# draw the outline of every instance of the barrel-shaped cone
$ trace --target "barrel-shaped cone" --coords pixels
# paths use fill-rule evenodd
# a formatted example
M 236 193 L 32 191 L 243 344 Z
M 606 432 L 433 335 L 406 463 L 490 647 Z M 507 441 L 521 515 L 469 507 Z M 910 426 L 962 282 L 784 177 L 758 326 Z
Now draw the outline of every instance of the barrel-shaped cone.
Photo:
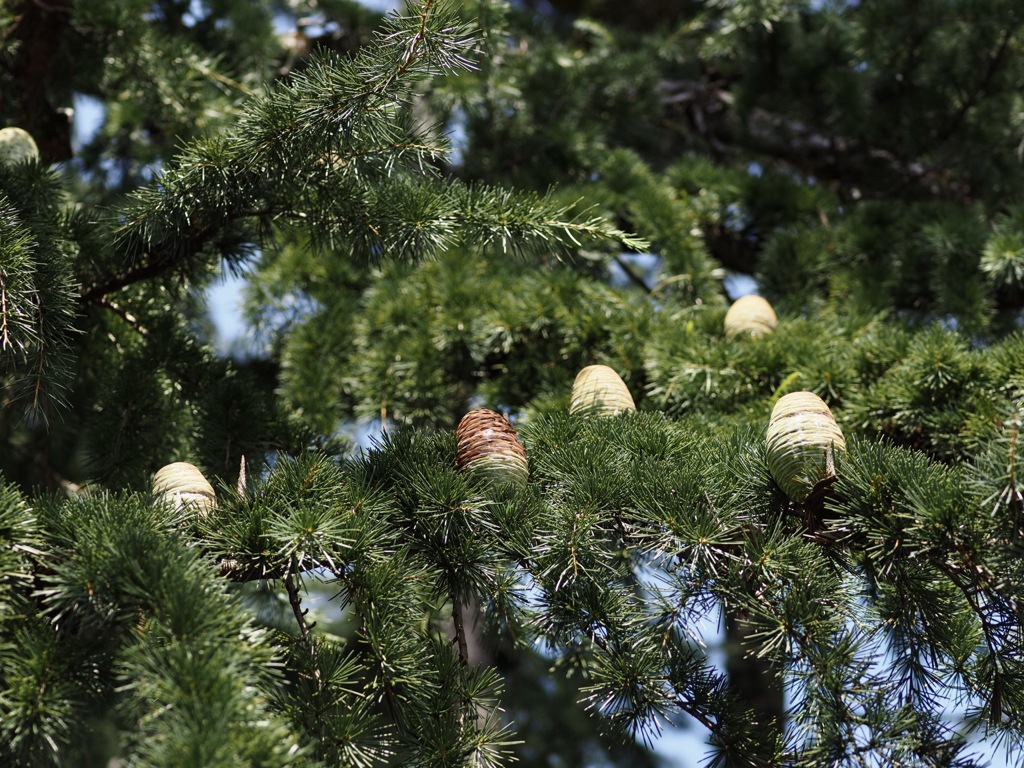
M 528 477 L 528 467 L 526 451 L 518 439 L 516 431 L 502 414 L 486 409 L 477 409 L 466 413 L 460 421 L 457 430 L 457 451 L 456 466 L 474 478 L 487 484 L 496 485 L 512 484 L 521 486 L 526 484 Z
M 774 333 L 777 327 L 777 317 L 770 303 L 762 297 L 751 294 L 737 299 L 730 307 L 725 316 L 724 324 L 726 336 L 730 337 L 748 335 L 757 336 Z
M 7 127 L 0 130 L 0 165 L 12 165 L 33 160 L 38 161 L 40 157 L 39 150 L 32 136 L 22 128 L 14 127 Z
M 187 462 L 175 462 L 162 467 L 154 476 L 152 486 L 154 496 L 172 505 L 177 509 L 188 507 L 195 509 L 198 513 L 204 515 L 217 506 L 215 492 L 212 486 L 197 467 Z
M 772 412 L 766 438 L 767 462 L 771 475 L 786 494 L 795 502 L 803 502 L 818 483 L 835 475 L 835 454 L 846 449 L 844 436 L 827 404 L 814 393 L 803 391 L 787 394 L 778 400 Z
M 612 416 L 624 411 L 635 411 L 636 407 L 630 392 L 621 378 L 612 368 L 604 365 L 593 365 L 583 368 L 577 375 L 573 385 L 569 409 L 572 414 L 603 417 Z

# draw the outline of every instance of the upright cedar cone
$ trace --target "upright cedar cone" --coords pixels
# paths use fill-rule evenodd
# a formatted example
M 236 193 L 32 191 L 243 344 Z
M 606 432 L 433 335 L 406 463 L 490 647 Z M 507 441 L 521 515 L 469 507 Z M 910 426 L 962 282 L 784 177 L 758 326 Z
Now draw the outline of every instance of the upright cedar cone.
M 751 294 L 742 297 L 732 304 L 726 314 L 724 324 L 726 336 L 731 337 L 746 335 L 757 336 L 774 333 L 777 327 L 777 317 L 770 303 L 762 297 Z
M 779 399 L 773 409 L 766 437 L 767 461 L 771 475 L 791 500 L 802 503 L 819 482 L 835 476 L 835 453 L 846 449 L 844 436 L 827 404 L 812 392 L 802 391 L 788 394 Z
M 516 431 L 502 414 L 486 409 L 475 409 L 464 415 L 457 428 L 457 451 L 456 466 L 474 478 L 487 484 L 500 485 L 510 483 L 521 486 L 526 484 L 528 477 L 527 455 L 524 446 L 519 442 Z
M 22 128 L 14 127 L 7 127 L 0 130 L 0 164 L 7 165 L 13 165 L 28 161 L 37 161 L 41 158 L 36 143 L 30 134 Z
M 573 385 L 569 410 L 571 414 L 603 417 L 612 416 L 624 411 L 635 411 L 636 407 L 630 392 L 623 381 L 613 369 L 604 365 L 594 365 L 583 368 L 577 375 Z
M 189 506 L 194 508 L 199 514 L 204 515 L 217 506 L 216 496 L 213 488 L 199 469 L 190 463 L 176 462 L 163 467 L 153 476 L 152 491 L 155 496 L 179 509 Z

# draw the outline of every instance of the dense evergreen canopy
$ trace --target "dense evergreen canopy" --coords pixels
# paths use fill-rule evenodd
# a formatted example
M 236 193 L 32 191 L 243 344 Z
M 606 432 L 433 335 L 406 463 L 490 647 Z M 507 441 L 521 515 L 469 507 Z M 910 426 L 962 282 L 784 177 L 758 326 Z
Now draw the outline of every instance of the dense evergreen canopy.
M 1024 497 L 1019 456 L 1024 384 L 1024 6 L 1017 0 L 544 0 L 415 0 L 389 17 L 349 0 L 0 0 L 0 126 L 26 130 L 0 134 L 0 766 L 495 766 L 656 765 L 650 741 L 666 728 L 690 727 L 720 764 L 771 766 L 973 766 L 1024 743 Z M 786 456 L 765 441 L 775 404 L 793 392 L 815 393 L 842 433 L 808 448 L 782 430 Z M 207 293 L 225 275 L 245 278 L 247 336 L 219 353 Z M 523 483 L 518 451 L 481 437 L 469 461 L 455 429 L 466 412 L 484 407 L 508 416 L 526 450 L 529 479 Z M 605 365 L 623 380 L 637 408 L 597 415 L 571 396 L 578 372 Z M 726 309 L 750 285 L 773 304 L 778 325 L 768 333 L 725 333 Z M 808 466 L 807 497 L 778 473 Z M 165 490 L 194 470 L 188 495 Z

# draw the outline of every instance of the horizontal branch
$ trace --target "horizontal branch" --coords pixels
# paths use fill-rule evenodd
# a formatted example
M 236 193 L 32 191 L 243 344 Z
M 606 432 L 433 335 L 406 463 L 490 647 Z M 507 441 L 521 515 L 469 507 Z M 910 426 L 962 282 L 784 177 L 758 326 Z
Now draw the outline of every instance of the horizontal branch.
M 173 244 L 155 250 L 150 257 L 130 269 L 108 276 L 89 286 L 83 286 L 80 296 L 81 303 L 89 303 L 97 301 L 110 294 L 135 284 L 156 278 L 181 266 L 192 260 L 206 245 L 211 231 L 206 231 L 183 242 L 189 247 L 181 248 L 183 241 L 176 239 Z
M 747 144 L 754 152 L 784 162 L 820 179 L 835 179 L 868 185 L 879 168 L 884 169 L 908 182 L 940 178 L 943 169 L 930 168 L 918 160 L 903 160 L 887 148 L 867 146 L 849 137 L 827 133 L 801 120 L 756 107 L 741 121 L 735 110 L 733 95 L 722 81 L 674 80 L 662 82 L 662 104 L 671 111 L 683 114 L 692 131 L 699 135 L 716 153 L 723 157 L 735 154 L 737 145 Z
M 279 566 L 266 570 L 261 569 L 259 564 L 245 563 L 235 558 L 227 558 L 217 562 L 220 576 L 230 581 L 239 583 L 246 582 L 281 579 L 288 573 L 287 567 Z

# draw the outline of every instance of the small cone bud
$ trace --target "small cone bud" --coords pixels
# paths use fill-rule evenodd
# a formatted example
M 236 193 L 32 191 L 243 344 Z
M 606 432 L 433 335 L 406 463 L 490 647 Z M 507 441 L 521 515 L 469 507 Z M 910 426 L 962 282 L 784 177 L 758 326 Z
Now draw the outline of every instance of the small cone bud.
M 522 486 L 526 484 L 528 477 L 527 455 L 524 447 L 518 440 L 516 431 L 503 415 L 487 409 L 477 409 L 469 412 L 461 419 L 457 429 L 457 451 L 456 466 L 478 480 L 499 485 L 509 483 Z
M 612 368 L 602 365 L 593 365 L 584 368 L 578 373 L 573 385 L 569 413 L 588 416 L 609 417 L 624 411 L 636 411 L 633 399 L 624 382 Z
M 40 157 L 39 150 L 32 136 L 22 128 L 14 127 L 7 127 L 0 130 L 0 165 L 14 165 L 29 161 L 38 161 Z
M 788 394 L 779 399 L 773 409 L 766 437 L 767 461 L 770 473 L 780 487 L 792 500 L 802 503 L 813 489 L 822 481 L 835 476 L 835 453 L 846 449 L 844 436 L 827 404 L 814 393 L 803 391 Z
M 724 322 L 726 336 L 731 337 L 743 335 L 757 336 L 774 333 L 777 327 L 777 317 L 770 303 L 760 296 L 751 294 L 742 297 L 732 304 L 727 312 Z
M 240 458 L 240 462 L 239 475 L 236 484 L 236 493 L 243 499 L 245 499 L 247 494 L 247 483 L 246 462 L 243 454 Z
M 217 506 L 214 489 L 196 466 L 185 462 L 176 462 L 163 467 L 154 475 L 152 487 L 154 496 L 172 505 L 179 510 L 187 506 L 195 508 L 199 514 L 204 515 Z

